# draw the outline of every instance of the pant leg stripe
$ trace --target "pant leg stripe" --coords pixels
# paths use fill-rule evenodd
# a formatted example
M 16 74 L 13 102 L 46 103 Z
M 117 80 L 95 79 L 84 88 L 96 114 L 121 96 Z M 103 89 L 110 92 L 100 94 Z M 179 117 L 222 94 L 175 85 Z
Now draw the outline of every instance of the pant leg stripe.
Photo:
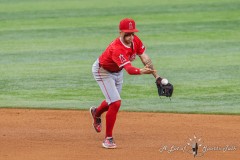
M 100 68 L 99 67 L 98 72 L 99 76 L 101 81 L 102 81 L 104 88 L 110 101 L 111 101 L 111 99 L 109 95 L 103 80 L 102 79 L 100 72 Z

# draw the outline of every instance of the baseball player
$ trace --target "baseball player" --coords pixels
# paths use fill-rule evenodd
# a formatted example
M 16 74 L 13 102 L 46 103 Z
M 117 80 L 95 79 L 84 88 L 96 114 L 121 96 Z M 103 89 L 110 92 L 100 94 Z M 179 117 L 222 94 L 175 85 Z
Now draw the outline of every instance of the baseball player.
M 101 145 L 105 148 L 115 148 L 117 147 L 114 141 L 113 136 L 113 130 L 117 115 L 118 112 L 121 105 L 121 99 L 120 94 L 122 89 L 123 79 L 123 70 L 126 70 L 128 74 L 133 75 L 152 74 L 156 79 L 160 77 L 154 69 L 152 62 L 148 55 L 145 52 L 145 47 L 139 37 L 134 33 L 139 31 L 136 29 L 135 20 L 128 18 L 124 18 L 126 19 L 121 20 L 119 26 L 119 37 L 112 41 L 103 53 L 99 57 L 94 63 L 92 67 L 92 71 L 93 75 L 99 86 L 105 98 L 102 102 L 98 107 L 91 107 L 90 112 L 93 119 L 93 126 L 96 132 L 101 132 L 102 127 L 101 124 L 101 115 L 106 111 L 106 129 L 105 138 Z M 136 55 L 140 57 L 141 60 L 144 65 L 142 69 L 132 66 L 131 62 L 136 59 Z

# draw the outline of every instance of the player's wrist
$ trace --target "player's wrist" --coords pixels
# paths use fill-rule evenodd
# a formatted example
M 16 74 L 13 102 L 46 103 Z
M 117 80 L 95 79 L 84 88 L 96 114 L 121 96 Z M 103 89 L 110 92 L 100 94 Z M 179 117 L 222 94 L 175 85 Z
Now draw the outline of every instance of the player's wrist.
M 157 79 L 163 79 L 158 75 L 154 75 L 153 73 L 153 75 L 157 81 Z

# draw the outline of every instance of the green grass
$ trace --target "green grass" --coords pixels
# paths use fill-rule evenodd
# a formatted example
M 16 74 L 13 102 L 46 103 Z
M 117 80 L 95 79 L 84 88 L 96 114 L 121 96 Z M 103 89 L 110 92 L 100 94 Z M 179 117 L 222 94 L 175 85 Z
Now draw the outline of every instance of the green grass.
M 121 110 L 135 111 L 197 113 L 230 114 L 240 114 L 240 8 L 240 2 L 236 0 L 204 0 L 200 1 L 192 0 L 167 1 L 159 0 L 135 0 L 131 1 L 119 0 L 115 1 L 103 0 L 80 1 L 76 0 L 65 1 L 61 0 L 43 0 L 39 1 L 29 0 L 0 0 L 0 107 L 26 107 L 41 108 L 86 109 L 92 105 L 98 105 L 104 97 L 101 92 L 91 73 L 92 64 L 110 42 L 118 36 L 118 22 L 125 17 L 131 17 L 135 19 L 139 30 L 138 36 L 142 39 L 147 48 L 147 52 L 153 60 L 155 67 L 162 76 L 168 78 L 175 88 L 171 101 L 167 98 L 157 96 L 157 92 L 153 77 L 148 75 L 138 76 L 132 76 L 125 74 L 122 96 L 122 105 Z M 133 64 L 138 67 L 143 67 L 138 58 Z

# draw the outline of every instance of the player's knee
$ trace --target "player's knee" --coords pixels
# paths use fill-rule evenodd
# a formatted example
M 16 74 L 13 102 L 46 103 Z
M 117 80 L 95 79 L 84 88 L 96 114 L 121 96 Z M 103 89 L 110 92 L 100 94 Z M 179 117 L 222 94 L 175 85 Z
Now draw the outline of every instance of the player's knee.
M 116 101 L 112 103 L 111 103 L 109 107 L 112 107 L 110 108 L 116 112 L 118 112 L 118 111 L 121 105 L 121 100 L 117 100 L 119 101 Z
M 118 106 L 120 107 L 121 105 L 121 100 L 116 101 L 114 103 Z

